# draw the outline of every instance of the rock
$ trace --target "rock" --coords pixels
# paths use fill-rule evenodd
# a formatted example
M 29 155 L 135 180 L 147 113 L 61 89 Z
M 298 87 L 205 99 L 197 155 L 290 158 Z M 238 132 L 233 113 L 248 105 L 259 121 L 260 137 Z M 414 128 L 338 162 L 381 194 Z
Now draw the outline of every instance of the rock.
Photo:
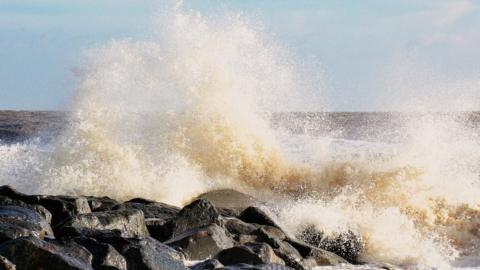
M 288 238 L 285 241 L 295 248 L 299 252 L 303 258 L 308 259 L 314 259 L 318 266 L 322 266 L 327 265 L 325 266 L 344 264 L 348 264 L 348 261 L 341 257 L 333 253 L 316 247 L 298 240 Z
M 5 196 L 0 196 L 0 206 L 9 206 L 7 205 L 14 206 L 18 206 L 23 208 L 27 208 L 37 212 L 38 213 L 50 224 L 52 219 L 52 214 L 44 207 L 40 205 L 31 205 L 19 200 L 12 199 Z
M 83 197 L 61 196 L 33 195 L 27 195 L 19 192 L 8 186 L 0 186 L 0 196 L 4 196 L 15 200 L 19 200 L 31 205 L 40 205 L 46 208 L 52 215 L 52 220 L 51 222 L 54 228 L 62 224 L 66 220 L 78 214 L 87 213 L 91 212 L 87 199 Z
M 46 269 L 71 270 L 85 270 L 92 269 L 91 264 L 92 255 L 87 250 L 80 246 L 72 243 L 66 244 L 60 244 L 47 242 L 33 237 L 23 237 L 3 243 L 0 247 L 0 254 L 12 262 L 16 265 L 17 270 Z
M 78 214 L 83 214 L 91 212 L 87 199 L 83 197 L 56 196 L 46 196 L 43 195 L 39 196 L 31 196 L 34 198 L 32 201 L 45 207 L 51 212 L 53 216 L 52 220 L 52 224 L 55 228 L 59 226 L 64 222 L 70 218 Z
M 214 259 L 209 259 L 194 265 L 189 269 L 193 270 L 210 270 L 222 268 L 224 266 L 218 260 Z
M 362 238 L 351 231 L 330 236 L 325 236 L 323 233 L 312 226 L 305 228 L 305 230 L 298 236 L 307 243 L 320 248 L 334 253 L 340 256 L 348 261 L 352 263 L 359 263 L 358 259 L 364 248 L 364 244 Z
M 113 210 L 135 209 L 143 211 L 144 215 L 146 219 L 154 218 L 156 219 L 171 220 L 179 213 L 180 209 L 177 207 L 162 203 L 152 202 L 148 204 L 141 203 L 135 202 L 128 202 L 114 206 L 112 209 Z
M 13 239 L 24 236 L 33 236 L 42 239 L 45 237 L 53 237 L 53 232 L 47 221 L 38 213 L 30 209 L 20 207 L 11 205 L 0 206 L 0 228 L 2 229 L 0 232 L 0 241 L 4 241 Z
M 93 256 L 92 265 L 95 270 L 108 270 L 126 270 L 127 266 L 125 258 L 114 248 L 108 244 L 99 242 L 92 238 L 84 237 L 77 237 L 72 240 L 78 244 L 86 248 Z
M 1 256 L 0 257 L 0 270 L 16 270 L 16 266 L 7 259 L 5 257 Z
M 228 270 L 292 270 L 292 268 L 286 266 L 275 264 L 267 264 L 255 265 L 243 264 L 240 264 L 236 265 L 226 266 L 225 268 L 221 268 L 221 269 Z
M 220 216 L 218 212 L 214 206 L 210 202 L 206 200 L 201 199 L 197 200 L 186 206 L 179 212 L 177 216 L 173 221 L 173 237 L 183 232 L 191 229 L 197 227 L 201 227 L 213 224 L 221 225 Z
M 235 235 L 245 234 L 249 234 L 258 229 L 258 226 L 248 223 L 245 222 L 236 218 L 225 218 L 224 221 L 224 225 L 227 230 L 231 233 Z
M 87 196 L 86 198 L 88 202 L 89 206 L 93 212 L 103 211 L 110 210 L 115 206 L 119 204 L 119 202 L 115 200 L 108 197 L 99 197 Z
M 220 190 L 216 190 L 207 192 L 202 194 L 198 196 L 195 200 L 200 199 L 204 199 L 209 201 L 217 208 L 236 209 L 234 210 L 242 211 L 250 206 L 260 204 L 261 202 L 253 197 L 249 195 L 230 189 L 222 189 Z
M 165 243 L 170 246 L 178 249 L 179 248 L 187 255 L 189 260 L 203 260 L 214 257 L 222 250 L 233 247 L 233 241 L 226 234 L 223 228 L 215 224 L 204 227 L 191 229 L 176 236 Z
M 159 219 L 152 218 L 148 219 L 145 219 L 145 223 L 151 237 L 155 238 L 159 241 L 164 242 L 171 238 L 171 237 L 173 233 L 173 222 L 164 220 L 165 219 Z
M 146 238 L 133 241 L 128 245 L 124 246 L 122 254 L 127 261 L 127 266 L 129 270 L 163 270 L 167 269 L 172 270 L 188 270 L 188 268 L 183 265 L 184 256 L 176 251 L 152 238 Z
M 144 219 L 143 212 L 139 210 L 110 210 L 112 211 L 95 212 L 77 215 L 67 222 L 65 224 L 66 227 L 72 227 L 81 229 L 83 228 L 95 230 L 116 230 L 120 231 L 122 237 L 144 237 L 149 235 Z
M 226 217 L 235 217 L 235 218 L 239 216 L 241 212 L 241 211 L 237 209 L 221 208 L 217 208 L 217 210 L 221 216 Z
M 284 265 L 284 261 L 277 257 L 274 252 L 270 246 L 264 243 L 248 243 L 241 246 L 237 246 L 221 251 L 218 255 L 219 261 L 225 265 L 233 265 L 243 263 L 254 265 L 263 264 L 268 264 L 272 263 L 277 264 Z
M 275 227 L 279 227 L 274 221 L 273 219 L 269 217 L 266 212 L 262 210 L 257 207 L 252 206 L 247 208 L 240 214 L 239 219 L 240 219 L 248 223 L 253 223 L 261 225 L 266 225 Z

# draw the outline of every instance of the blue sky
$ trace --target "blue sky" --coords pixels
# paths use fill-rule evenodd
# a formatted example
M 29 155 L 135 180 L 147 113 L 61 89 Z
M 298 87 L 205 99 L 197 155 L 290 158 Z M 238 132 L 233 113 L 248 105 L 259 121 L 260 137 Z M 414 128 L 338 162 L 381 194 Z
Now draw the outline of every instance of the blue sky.
M 204 13 L 217 12 L 222 9 L 229 9 L 260 18 L 268 31 L 277 41 L 290 49 L 300 61 L 315 62 L 320 66 L 325 83 L 319 91 L 329 99 L 333 110 L 381 110 L 403 108 L 410 109 L 430 103 L 437 107 L 455 110 L 480 108 L 480 1 L 470 0 L 379 0 L 309 1 L 305 0 L 287 1 L 232 0 L 228 1 L 184 0 L 184 8 L 198 10 Z M 130 38 L 137 39 L 152 36 L 152 26 L 156 15 L 162 7 L 161 1 L 79 0 L 62 1 L 46 0 L 0 0 L 0 109 L 64 109 L 74 92 L 74 79 L 72 70 L 81 62 L 85 50 L 105 43 L 112 39 Z

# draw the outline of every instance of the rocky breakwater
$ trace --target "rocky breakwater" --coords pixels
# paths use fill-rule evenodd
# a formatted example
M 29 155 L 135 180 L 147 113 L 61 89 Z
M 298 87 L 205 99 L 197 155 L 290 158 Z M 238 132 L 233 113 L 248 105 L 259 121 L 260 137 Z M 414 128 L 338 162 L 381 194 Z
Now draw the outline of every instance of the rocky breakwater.
M 154 269 L 171 270 L 238 269 L 310 269 L 317 266 L 355 263 L 355 254 L 342 249 L 337 254 L 320 248 L 318 239 L 309 243 L 288 235 L 268 214 L 258 207 L 259 203 L 253 197 L 230 190 L 216 191 L 202 195 L 182 209 L 162 203 L 138 198 L 122 203 L 106 197 L 84 197 L 33 195 L 22 194 L 8 186 L 1 186 L 0 191 L 0 269 L 117 269 L 121 270 Z M 330 241 L 331 251 L 339 251 L 334 241 Z M 315 236 L 319 232 L 311 231 L 311 235 Z

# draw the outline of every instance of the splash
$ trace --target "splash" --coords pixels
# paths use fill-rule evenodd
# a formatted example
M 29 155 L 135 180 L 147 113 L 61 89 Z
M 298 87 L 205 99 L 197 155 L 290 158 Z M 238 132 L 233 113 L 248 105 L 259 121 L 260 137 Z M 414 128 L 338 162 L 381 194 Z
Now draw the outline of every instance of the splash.
M 15 185 L 28 192 L 106 195 L 121 199 L 144 197 L 178 205 L 182 205 L 198 194 L 210 190 L 227 187 L 276 200 L 281 207 L 271 209 L 278 214 L 279 222 L 292 234 L 297 234 L 310 224 L 329 235 L 351 230 L 361 235 L 366 244 L 362 259 L 367 262 L 386 262 L 402 265 L 419 265 L 445 267 L 460 254 L 473 254 L 478 246 L 478 228 L 480 221 L 478 174 L 479 147 L 474 131 L 466 129 L 461 121 L 440 122 L 426 117 L 424 121 L 409 121 L 405 131 L 410 137 L 410 142 L 382 147 L 383 154 L 370 156 L 338 155 L 329 152 L 329 146 L 321 147 L 323 159 L 305 161 L 293 159 L 280 138 L 300 139 L 284 130 L 271 129 L 267 112 L 290 110 L 297 104 L 303 104 L 298 93 L 313 83 L 299 80 L 298 67 L 286 51 L 264 36 L 259 26 L 243 17 L 233 14 L 210 17 L 175 9 L 163 14 L 158 37 L 143 41 L 116 41 L 90 52 L 85 65 L 80 71 L 78 89 L 67 128 L 50 150 L 44 152 L 29 145 L 1 146 L 0 151 L 6 154 L 2 162 L 1 179 L 15 179 Z M 314 149 L 320 145 L 314 140 L 325 140 L 306 136 L 305 145 Z

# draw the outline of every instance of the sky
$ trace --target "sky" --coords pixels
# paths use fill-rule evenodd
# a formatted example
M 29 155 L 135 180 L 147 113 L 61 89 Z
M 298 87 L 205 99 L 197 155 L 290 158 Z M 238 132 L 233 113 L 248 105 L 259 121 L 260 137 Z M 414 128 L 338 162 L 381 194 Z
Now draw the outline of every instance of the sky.
M 206 14 L 224 9 L 255 17 L 262 21 L 267 33 L 294 54 L 299 62 L 314 63 L 323 81 L 318 90 L 329 101 L 331 110 L 349 111 L 398 110 L 415 110 L 421 108 L 432 110 L 479 110 L 480 104 L 480 0 L 351 0 L 297 1 L 275 0 L 184 0 L 183 8 L 196 10 Z M 106 43 L 114 39 L 142 39 L 152 35 L 152 26 L 165 1 L 141 0 L 71 0 L 67 1 L 47 0 L 0 0 L 0 109 L 54 110 L 65 109 L 73 95 L 75 87 L 74 70 L 81 62 L 87 50 Z

